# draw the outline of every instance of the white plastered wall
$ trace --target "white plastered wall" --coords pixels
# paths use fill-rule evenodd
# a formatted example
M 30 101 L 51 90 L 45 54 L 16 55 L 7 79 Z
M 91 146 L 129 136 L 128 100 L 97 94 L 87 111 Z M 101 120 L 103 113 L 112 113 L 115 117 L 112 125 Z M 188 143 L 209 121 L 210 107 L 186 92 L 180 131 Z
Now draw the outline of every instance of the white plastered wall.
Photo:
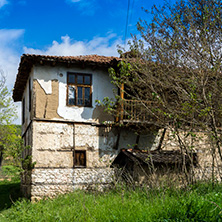
M 104 97 L 114 98 L 113 90 L 114 86 L 111 83 L 108 72 L 100 70 L 94 70 L 86 68 L 87 69 L 73 68 L 60 67 L 40 66 L 34 66 L 34 79 L 36 79 L 47 95 L 52 93 L 52 80 L 58 80 L 59 84 L 59 106 L 57 111 L 58 115 L 67 120 L 78 122 L 95 122 L 93 113 L 96 106 L 96 100 L 103 100 Z M 70 107 L 66 105 L 67 97 L 67 72 L 82 73 L 88 74 L 92 74 L 92 107 L 84 107 L 72 106 Z

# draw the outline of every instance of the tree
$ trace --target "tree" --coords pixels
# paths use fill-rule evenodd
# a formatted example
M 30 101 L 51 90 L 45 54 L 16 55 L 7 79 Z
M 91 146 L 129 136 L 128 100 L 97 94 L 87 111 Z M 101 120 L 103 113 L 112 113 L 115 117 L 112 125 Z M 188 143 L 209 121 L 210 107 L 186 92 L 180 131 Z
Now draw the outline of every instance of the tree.
M 161 7 L 153 6 L 151 12 L 144 10 L 152 15 L 152 22 L 149 23 L 145 20 L 140 20 L 137 25 L 141 35 L 139 41 L 135 35 L 130 43 L 131 53 L 121 55 L 126 57 L 125 63 L 120 64 L 118 70 L 111 69 L 111 75 L 115 84 L 120 88 L 123 82 L 125 86 L 124 92 L 127 97 L 140 102 L 140 107 L 143 107 L 150 120 L 160 127 L 165 127 L 169 128 L 173 131 L 181 146 L 187 153 L 192 147 L 186 146 L 186 141 L 183 141 L 180 135 L 181 130 L 195 138 L 194 132 L 196 129 L 204 131 L 207 133 L 211 142 L 212 156 L 212 167 L 214 170 L 216 155 L 216 150 L 222 162 L 221 147 L 222 140 L 220 132 L 222 117 L 222 68 L 221 64 L 222 54 L 222 3 L 218 0 L 181 0 L 172 5 L 166 3 Z M 130 63 L 130 67 L 125 65 Z
M 8 151 L 13 148 L 18 138 L 17 133 L 16 126 L 12 124 L 12 122 L 16 116 L 15 108 L 12 101 L 10 93 L 7 88 L 5 84 L 6 79 L 1 70 L 0 71 L 0 167 L 3 157 L 3 155 L 4 151 L 8 150 Z

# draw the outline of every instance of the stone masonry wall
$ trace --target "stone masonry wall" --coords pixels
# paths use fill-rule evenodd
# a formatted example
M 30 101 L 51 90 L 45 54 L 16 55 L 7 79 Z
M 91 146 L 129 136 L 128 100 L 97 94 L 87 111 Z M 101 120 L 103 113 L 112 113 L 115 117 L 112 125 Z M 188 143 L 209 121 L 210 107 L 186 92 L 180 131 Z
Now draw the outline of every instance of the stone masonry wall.
M 31 189 L 32 195 L 31 195 L 32 200 L 36 199 L 40 199 L 47 196 L 52 197 L 59 193 L 64 193 L 69 192 L 73 190 L 72 179 L 73 181 L 73 169 L 52 169 L 48 168 L 50 169 L 33 169 L 32 174 L 32 184 Z
M 117 145 L 118 130 L 114 128 L 102 126 L 94 126 L 89 124 L 54 122 L 34 121 L 32 128 L 33 133 L 32 152 L 33 159 L 36 163 L 35 167 L 32 172 L 31 181 L 27 183 L 27 187 L 23 186 L 31 195 L 33 199 L 39 199 L 45 196 L 54 196 L 59 193 L 64 193 L 72 191 L 76 189 L 88 189 L 94 187 L 100 188 L 112 182 L 114 174 L 110 166 L 116 156 L 119 152 Z M 195 139 L 191 139 L 186 132 L 181 132 L 181 138 L 186 138 L 187 147 L 194 148 L 198 155 L 198 161 L 199 165 L 195 168 L 196 179 L 204 179 L 211 176 L 212 170 L 212 154 L 211 145 L 209 140 L 205 133 L 201 132 L 197 132 Z M 168 150 L 179 149 L 180 145 L 171 132 L 167 130 L 162 145 L 162 150 Z M 74 163 L 74 150 L 82 150 L 86 151 L 86 168 L 75 168 Z M 121 148 L 127 148 L 127 144 L 133 143 L 134 139 L 132 133 L 129 139 L 124 137 L 120 138 Z M 158 141 L 147 135 L 147 139 L 151 138 L 153 142 L 158 144 Z M 220 167 L 216 169 L 218 179 L 220 174 Z M 216 155 L 216 161 L 219 162 L 218 155 Z M 161 138 L 157 134 L 156 137 Z
M 119 131 L 115 128 L 87 124 L 73 123 L 56 122 L 34 121 L 31 131 L 33 132 L 32 153 L 33 160 L 36 164 L 32 172 L 31 181 L 27 183 L 27 187 L 23 186 L 24 189 L 30 190 L 32 199 L 38 199 L 44 196 L 53 196 L 59 193 L 69 192 L 75 189 L 80 189 L 93 187 L 97 186 L 101 187 L 111 182 L 113 178 L 113 170 L 109 168 L 111 164 L 119 152 L 120 148 L 127 148 L 128 144 L 133 144 L 135 139 L 133 133 L 119 139 L 119 148 L 117 139 Z M 196 138 L 192 140 L 185 132 L 181 132 L 181 137 L 186 139 L 187 147 L 194 148 L 198 155 L 198 161 L 199 165 L 195 168 L 196 178 L 201 179 L 211 176 L 212 170 L 212 155 L 211 145 L 209 140 L 205 133 L 201 132 L 197 132 Z M 170 131 L 167 131 L 162 144 L 162 149 L 167 150 L 179 149 L 179 144 Z M 74 163 L 74 150 L 84 150 L 86 153 L 86 168 L 75 168 Z M 159 134 L 146 137 L 148 143 L 152 139 L 153 143 L 159 144 L 154 137 L 160 138 Z M 217 177 L 220 173 L 220 166 L 217 170 Z M 121 132 L 121 136 L 127 134 L 127 130 L 126 133 Z M 219 163 L 218 154 L 215 158 Z M 143 144 L 146 144 L 145 139 Z
M 32 184 L 31 188 L 32 194 L 32 200 L 36 200 L 40 199 L 44 197 L 53 197 L 59 194 L 63 194 L 72 191 L 76 189 L 92 189 L 96 188 L 101 189 L 105 186 L 113 181 L 114 175 L 114 170 L 110 168 L 86 169 L 88 168 L 80 169 L 75 169 L 71 168 L 69 169 L 34 169 L 32 172 Z
M 89 189 L 98 187 L 99 189 L 106 185 L 111 183 L 113 181 L 114 177 L 114 169 L 108 168 L 96 168 L 92 169 L 74 169 L 73 172 L 73 183 L 74 189 L 85 189 L 85 188 Z
M 113 177 L 113 170 L 109 168 L 110 165 L 118 153 L 118 150 L 112 149 L 116 144 L 116 139 L 115 130 L 105 127 L 88 125 L 86 124 L 74 124 L 72 123 L 33 121 L 33 161 L 36 162 L 35 167 L 32 171 L 31 192 L 32 199 L 39 199 L 45 196 L 54 196 L 59 193 L 64 193 L 69 192 L 75 189 L 80 189 L 106 185 L 112 181 Z M 86 168 L 75 168 L 73 161 L 74 161 L 74 150 L 82 150 L 86 151 Z
M 182 141 L 188 149 L 188 150 L 192 150 L 197 153 L 198 160 L 198 164 L 194 169 L 195 178 L 198 180 L 207 179 L 211 179 L 212 177 L 212 169 L 213 157 L 212 155 L 213 151 L 212 146 L 213 148 L 213 144 L 206 132 L 196 131 L 195 133 L 194 131 L 195 137 L 193 137 L 186 132 L 180 132 L 180 136 Z M 164 150 L 176 150 L 180 149 L 180 145 L 174 134 L 168 130 L 165 135 L 162 146 L 163 151 Z M 222 162 L 219 157 L 217 148 L 215 147 L 214 146 L 215 150 L 214 163 L 215 179 L 220 180 L 221 180 L 222 174 Z

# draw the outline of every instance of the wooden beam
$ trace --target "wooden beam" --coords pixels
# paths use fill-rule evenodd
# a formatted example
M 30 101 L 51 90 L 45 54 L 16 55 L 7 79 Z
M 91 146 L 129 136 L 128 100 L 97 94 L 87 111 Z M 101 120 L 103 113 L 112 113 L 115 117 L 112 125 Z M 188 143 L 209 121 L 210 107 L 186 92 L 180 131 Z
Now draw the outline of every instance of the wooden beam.
M 122 82 L 120 90 L 120 98 L 123 99 L 124 99 L 124 84 Z
M 123 120 L 124 106 L 123 102 L 124 96 L 124 85 L 122 82 L 120 90 L 120 96 L 121 100 L 120 103 L 121 101 L 120 108 L 120 120 Z

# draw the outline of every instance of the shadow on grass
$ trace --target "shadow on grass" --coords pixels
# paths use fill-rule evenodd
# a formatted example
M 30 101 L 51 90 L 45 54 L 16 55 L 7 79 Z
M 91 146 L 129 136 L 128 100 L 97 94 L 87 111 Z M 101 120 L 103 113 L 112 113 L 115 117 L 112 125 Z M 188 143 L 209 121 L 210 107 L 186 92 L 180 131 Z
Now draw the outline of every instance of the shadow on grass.
M 0 181 L 0 211 L 2 211 L 4 209 L 10 208 L 12 204 L 22 196 L 20 190 L 20 182 L 19 180 L 11 181 L 3 180 L 5 181 Z

